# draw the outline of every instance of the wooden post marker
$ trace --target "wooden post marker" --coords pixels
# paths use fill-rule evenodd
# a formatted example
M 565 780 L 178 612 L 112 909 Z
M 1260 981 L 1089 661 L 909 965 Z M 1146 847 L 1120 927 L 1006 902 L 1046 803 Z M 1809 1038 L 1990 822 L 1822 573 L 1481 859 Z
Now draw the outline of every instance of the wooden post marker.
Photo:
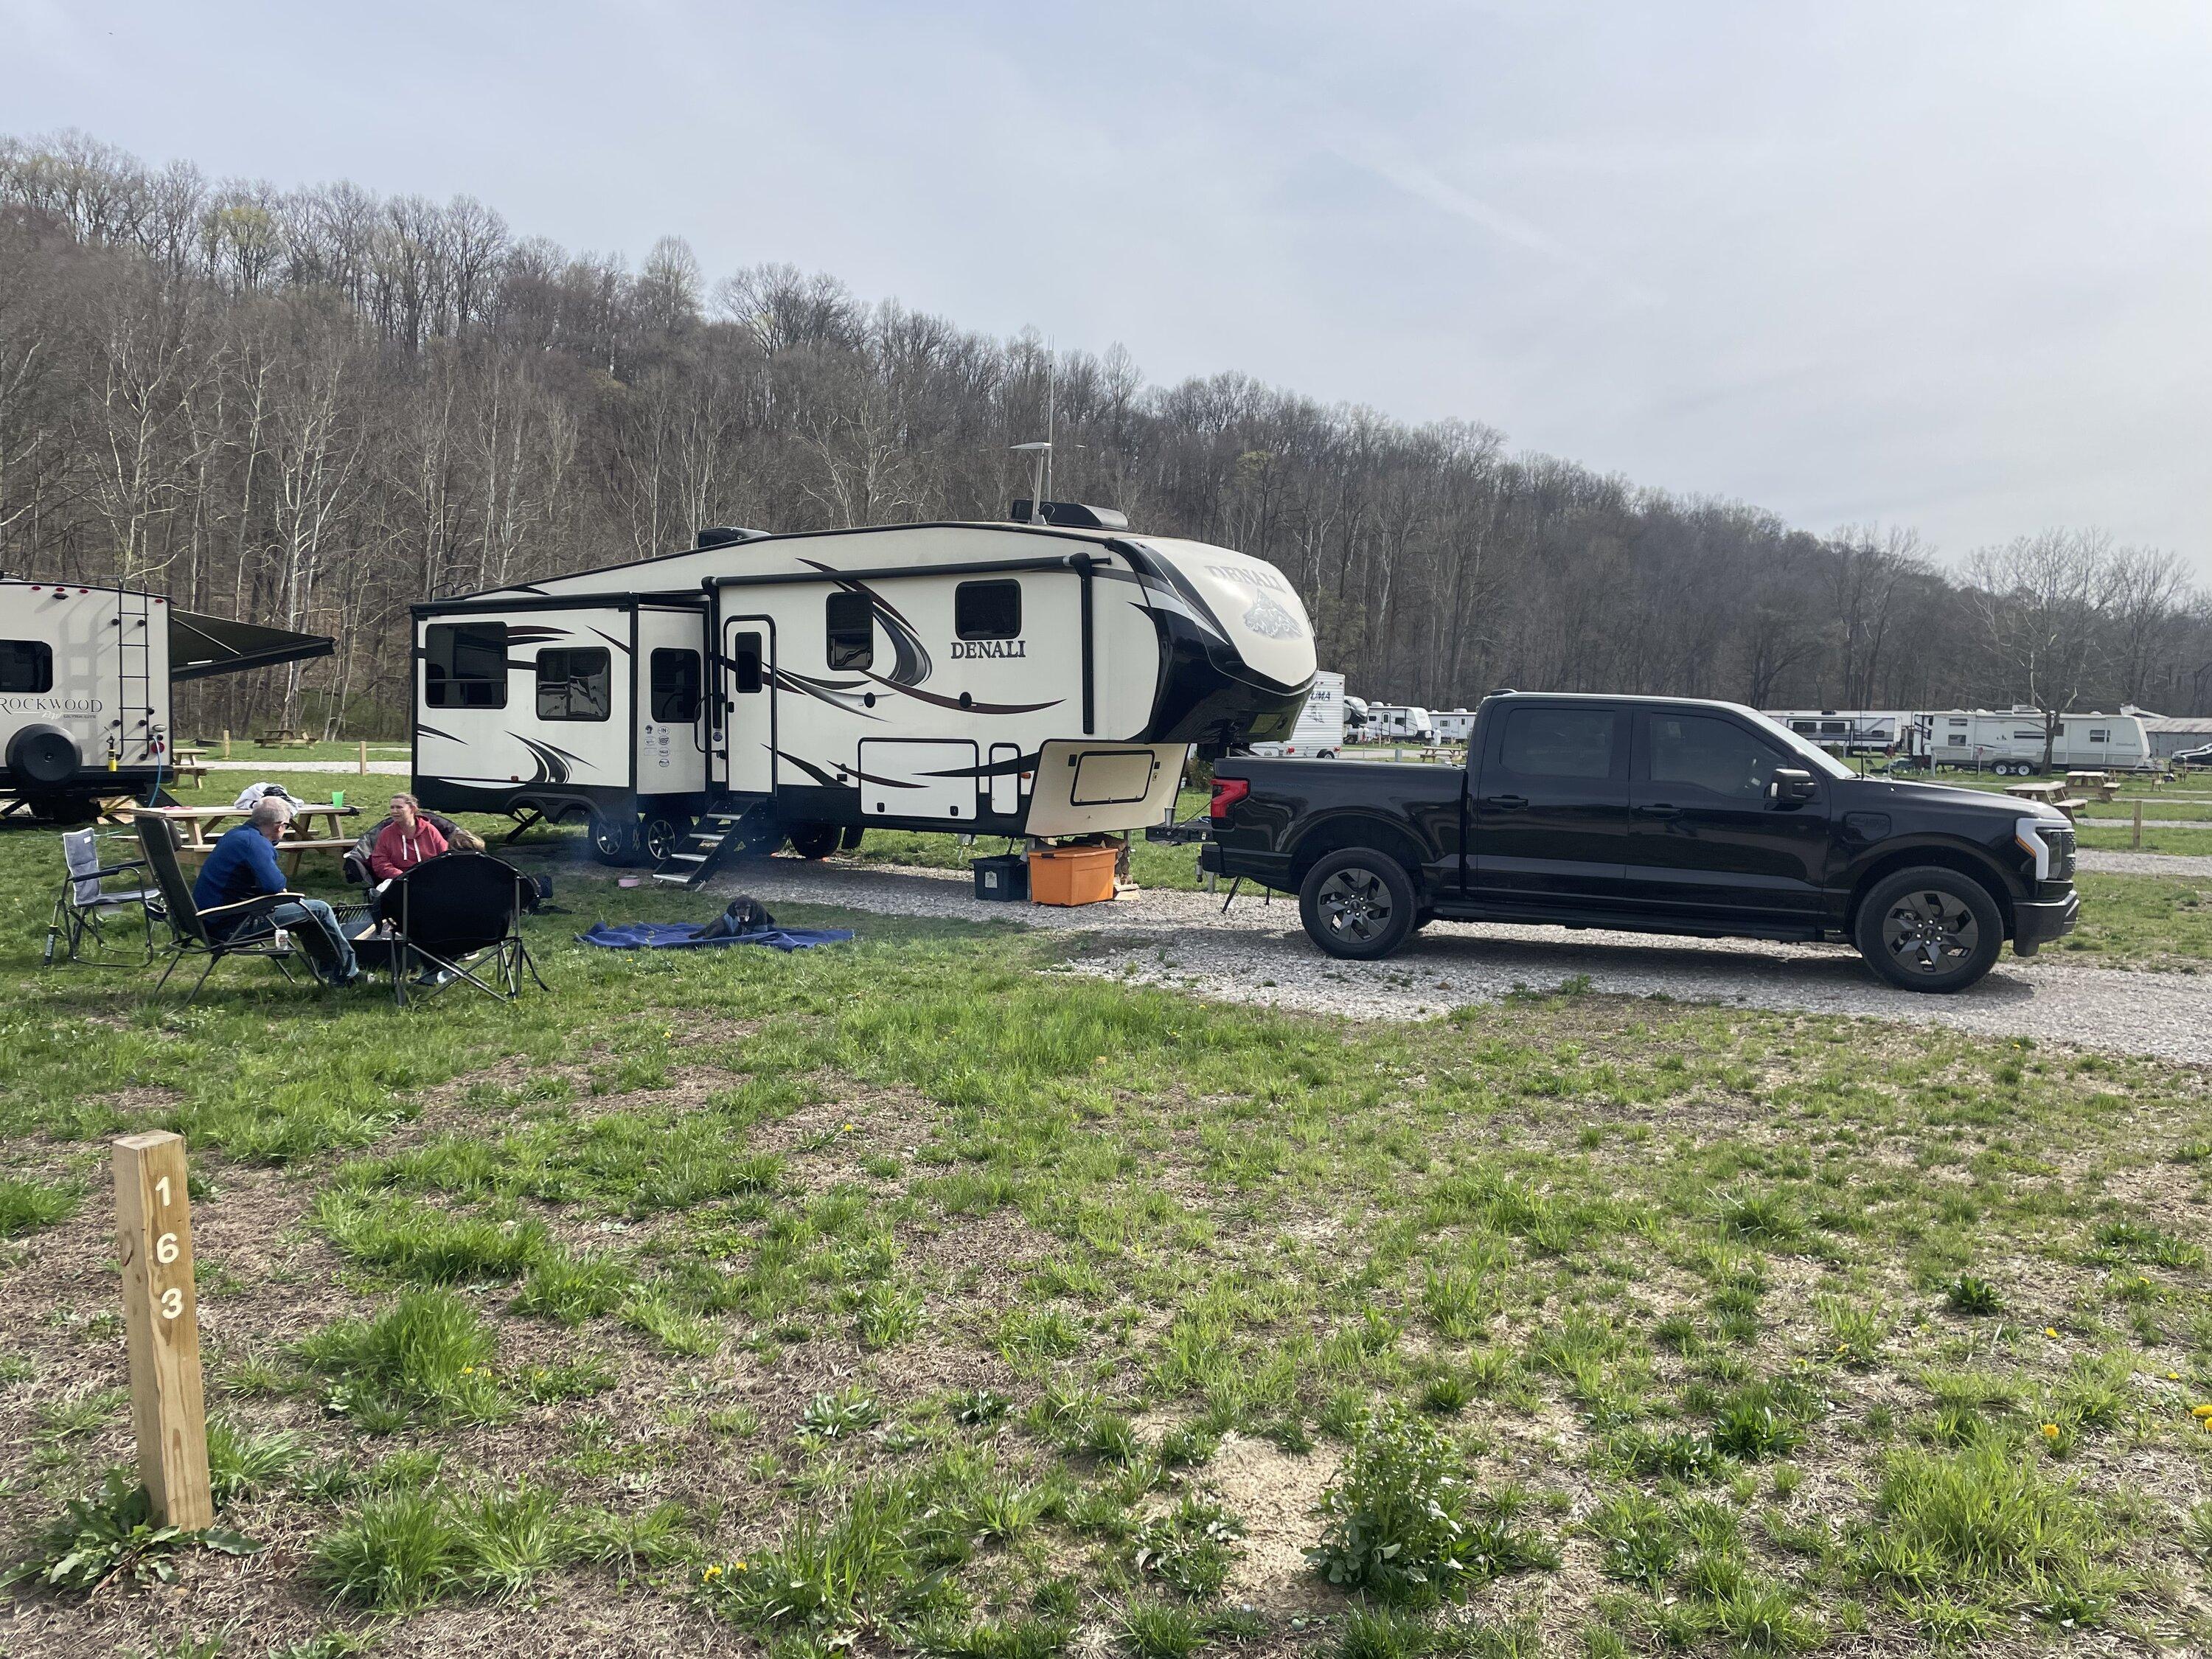
M 113 1143 L 119 1255 L 123 1273 L 132 1416 L 141 1475 L 158 1518 L 183 1530 L 204 1530 L 215 1521 L 208 1463 L 191 1249 L 185 1140 L 171 1132 L 154 1132 L 118 1138 Z
M 2141 849 L 2144 819 L 2143 802 L 2139 799 L 2133 803 L 2132 830 L 2132 847 L 2137 850 Z
M 231 732 L 226 728 L 222 733 L 222 747 L 223 758 L 228 761 L 231 757 Z
M 362 739 L 359 744 L 359 775 L 365 776 L 368 775 L 368 745 L 366 739 Z

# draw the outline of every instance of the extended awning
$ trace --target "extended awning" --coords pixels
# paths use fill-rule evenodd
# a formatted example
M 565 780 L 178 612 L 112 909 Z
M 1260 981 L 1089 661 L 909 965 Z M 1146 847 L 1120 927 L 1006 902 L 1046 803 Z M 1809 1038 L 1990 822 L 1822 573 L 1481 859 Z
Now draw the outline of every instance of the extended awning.
M 334 650 L 334 639 L 171 609 L 170 615 L 170 678 L 181 681 L 331 655 Z

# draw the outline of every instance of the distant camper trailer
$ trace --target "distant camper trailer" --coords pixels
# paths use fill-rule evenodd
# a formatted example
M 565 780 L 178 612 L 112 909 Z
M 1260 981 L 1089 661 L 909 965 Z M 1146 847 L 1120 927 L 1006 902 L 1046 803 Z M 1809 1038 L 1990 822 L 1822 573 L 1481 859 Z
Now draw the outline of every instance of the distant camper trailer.
M 1435 737 L 1440 742 L 1465 743 L 1469 742 L 1478 714 L 1476 711 L 1457 710 L 1436 712 L 1431 716 Z
M 867 827 L 1051 837 L 1136 830 L 1170 816 L 1188 756 L 1289 738 L 1316 677 L 1310 626 L 1291 583 L 1271 565 L 1224 547 L 1134 534 L 1103 510 L 1047 502 L 1047 522 L 932 524 L 793 534 L 711 531 L 684 552 L 416 607 L 415 785 L 425 806 L 589 822 L 594 854 L 610 863 L 653 861 L 663 881 L 694 883 L 730 852 L 790 844 L 811 857 L 854 844 Z
M 1943 710 L 1918 714 L 1930 761 L 1936 768 L 1987 769 L 2002 775 L 2027 776 L 2043 769 L 2047 734 L 2045 714 L 2033 708 L 2017 707 L 2008 711 Z M 2053 769 L 2136 770 L 2150 769 L 2156 763 L 2142 718 L 2137 714 L 2063 714 L 2049 758 Z
M 1917 757 L 1924 752 L 1918 714 L 1910 710 L 1841 711 L 1765 710 L 1767 716 L 1830 751 L 1844 756 L 1877 755 Z
M 1428 710 L 1417 706 L 1374 703 L 1369 706 L 1370 721 L 1365 735 L 1368 741 L 1431 743 L 1436 740 L 1434 728 Z
M 1316 672 L 1312 689 L 1298 715 L 1297 725 L 1287 742 L 1254 744 L 1249 752 L 1261 757 L 1336 759 L 1346 739 L 1346 700 L 1344 695 L 1345 676 L 1334 672 Z
M 162 596 L 135 589 L 0 578 L 0 797 L 43 819 L 73 823 L 91 817 L 98 799 L 129 795 L 143 797 L 166 781 L 171 769 L 173 683 L 331 654 L 333 640 L 180 611 Z

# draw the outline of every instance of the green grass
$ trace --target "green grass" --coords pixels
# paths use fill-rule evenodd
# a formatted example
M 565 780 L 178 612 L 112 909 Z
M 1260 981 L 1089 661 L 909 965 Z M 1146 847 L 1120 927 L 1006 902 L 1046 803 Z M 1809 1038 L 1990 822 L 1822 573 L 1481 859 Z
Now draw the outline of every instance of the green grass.
M 2084 872 L 2076 878 L 2082 904 L 2076 930 L 2047 948 L 2041 960 L 2191 969 L 2212 960 L 2212 879 Z
M 615 887 L 559 836 L 542 857 L 568 911 L 527 924 L 552 994 L 441 1000 L 412 1012 L 225 969 L 190 1012 L 149 1002 L 129 975 L 33 970 L 52 834 L 0 830 L 0 966 L 15 968 L 0 1152 L 43 1195 L 95 1192 L 109 1134 L 167 1126 L 191 1138 L 218 1480 L 240 1516 L 284 1540 L 234 1592 L 246 1613 L 332 1600 L 354 1621 L 462 1601 L 484 1652 L 526 1652 L 553 1602 L 608 1629 L 635 1615 L 721 1620 L 795 1658 L 833 1644 L 1042 1659 L 1097 1629 L 1126 1654 L 1261 1646 L 1396 1655 L 1682 1650 L 1782 1654 L 1846 1638 L 1891 1648 L 2074 1620 L 2212 1638 L 2185 1595 L 2209 1536 L 2181 1497 L 2212 1478 L 2212 1441 L 2188 1410 L 2212 1395 L 2212 1316 L 2195 1214 L 2212 1196 L 2212 1087 L 2203 1071 L 1945 1031 L 1595 995 L 1531 997 L 1401 1026 L 1310 1020 L 1061 974 L 1069 941 L 999 927 L 795 910 L 860 932 L 836 950 L 626 958 L 573 945 L 594 915 L 686 915 L 695 897 Z M 25 1363 L 0 1374 L 0 1479 L 23 1543 L 128 1447 L 104 1223 L 64 1206 L 0 1250 Z M 2185 956 L 2190 906 L 2130 915 L 2148 878 L 2087 878 L 2087 913 L 2123 961 Z M 88 1644 L 142 1645 L 137 1601 L 90 1603 Z M 1572 1541 L 1604 1584 L 1555 1575 Z

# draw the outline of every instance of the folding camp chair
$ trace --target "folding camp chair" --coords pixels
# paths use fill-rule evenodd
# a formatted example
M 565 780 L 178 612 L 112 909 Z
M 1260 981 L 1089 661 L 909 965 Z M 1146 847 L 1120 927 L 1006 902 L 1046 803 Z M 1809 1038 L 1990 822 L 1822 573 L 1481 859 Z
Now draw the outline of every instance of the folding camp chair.
M 415 988 L 432 991 L 465 981 L 492 997 L 517 997 L 525 969 L 541 990 L 545 988 L 521 937 L 521 914 L 536 904 L 537 892 L 529 878 L 486 853 L 450 853 L 417 865 L 391 882 L 376 898 L 378 932 L 354 940 L 356 955 L 365 966 L 384 966 L 391 974 L 397 1003 L 406 1006 L 410 973 L 431 975 L 432 981 Z M 489 982 L 477 972 L 480 965 L 494 975 Z
M 161 902 L 159 889 L 143 884 L 146 878 L 138 877 L 135 886 L 110 890 L 102 885 L 108 878 L 148 868 L 144 859 L 135 859 L 102 865 L 97 830 L 88 828 L 62 835 L 67 874 L 55 903 L 45 948 L 44 962 L 50 966 L 59 954 L 70 962 L 81 961 L 87 939 L 103 951 L 106 943 L 103 921 L 137 905 L 144 927 L 145 960 L 150 961 L 154 948 L 153 921 Z
M 184 1003 L 189 1006 L 218 962 L 230 956 L 266 957 L 289 981 L 295 980 L 284 958 L 293 954 L 293 947 L 272 928 L 240 933 L 241 925 L 263 918 L 276 905 L 301 899 L 302 896 L 288 890 L 203 910 L 196 904 L 179 855 L 173 824 L 156 817 L 140 815 L 136 821 L 146 863 L 154 875 L 171 935 L 166 968 L 155 989 L 157 995 L 179 963 L 191 957 L 205 957 L 205 964 Z

